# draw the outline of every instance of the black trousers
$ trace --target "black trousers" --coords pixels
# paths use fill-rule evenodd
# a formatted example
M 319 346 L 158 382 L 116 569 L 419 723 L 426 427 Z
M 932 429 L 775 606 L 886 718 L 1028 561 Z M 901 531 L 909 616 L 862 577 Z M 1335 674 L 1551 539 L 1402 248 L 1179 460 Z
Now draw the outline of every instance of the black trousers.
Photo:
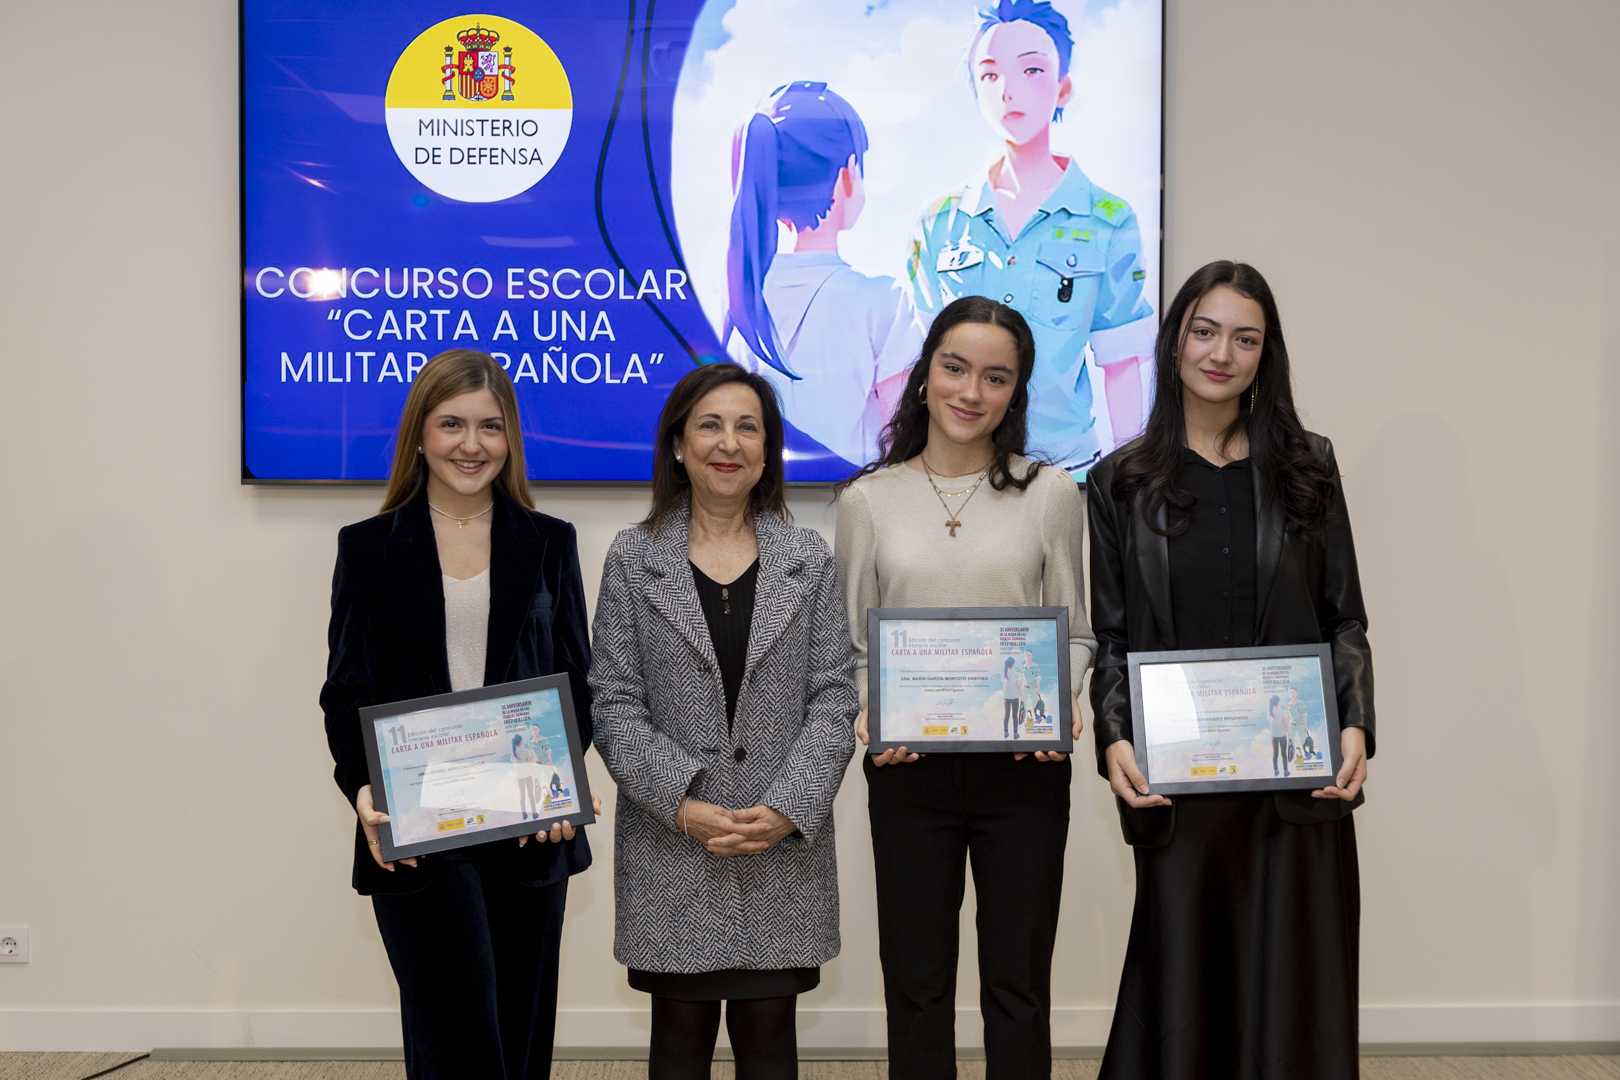
M 1051 1074 L 1050 972 L 1058 918 L 1070 801 L 1071 762 L 1014 761 L 1011 754 L 931 754 L 914 763 L 877 768 L 865 759 L 876 873 L 880 954 L 884 978 L 891 1080 L 949 1080 L 956 1075 L 955 996 L 959 948 L 959 915 L 965 887 L 965 864 L 971 862 L 977 901 L 978 954 L 988 1080 L 1046 1080 Z
M 537 888 L 517 885 L 499 859 L 474 848 L 428 857 L 437 862 L 429 886 L 413 894 L 372 896 L 379 927 L 399 987 L 407 1076 L 411 1080 L 549 1080 L 555 1028 L 559 951 L 568 881 Z

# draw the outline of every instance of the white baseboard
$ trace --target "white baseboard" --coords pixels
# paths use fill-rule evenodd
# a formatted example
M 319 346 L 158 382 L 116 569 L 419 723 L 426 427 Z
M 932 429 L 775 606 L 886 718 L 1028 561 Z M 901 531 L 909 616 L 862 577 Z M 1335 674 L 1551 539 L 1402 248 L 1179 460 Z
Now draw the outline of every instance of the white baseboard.
M 394 1011 L 188 1010 L 0 1010 L 0 1051 L 145 1051 L 157 1047 L 234 1048 L 325 1047 L 387 1047 L 400 1045 L 399 1017 Z M 1361 1039 L 1364 1044 L 1620 1042 L 1620 1003 L 1514 1005 L 1374 1005 L 1361 1008 Z M 557 1046 L 646 1047 L 648 1039 L 648 1013 L 643 1010 L 562 1010 L 558 1018 Z M 881 1009 L 804 1009 L 799 1014 L 800 1045 L 806 1048 L 884 1046 L 884 1015 Z M 1067 1047 L 1102 1046 L 1106 1041 L 1112 1009 L 1102 1006 L 1053 1009 L 1053 1045 Z M 982 1028 L 976 1010 L 958 1010 L 958 1043 L 965 1047 L 982 1046 Z

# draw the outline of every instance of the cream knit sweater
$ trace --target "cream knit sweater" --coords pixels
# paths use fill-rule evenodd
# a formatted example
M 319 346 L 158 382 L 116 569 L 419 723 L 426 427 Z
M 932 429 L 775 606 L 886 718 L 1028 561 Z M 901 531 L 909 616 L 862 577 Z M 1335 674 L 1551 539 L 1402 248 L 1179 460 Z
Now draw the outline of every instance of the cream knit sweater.
M 843 492 L 839 504 L 835 550 L 851 632 L 857 655 L 856 683 L 864 705 L 867 688 L 867 609 L 877 607 L 1068 606 L 1069 613 L 1071 689 L 1077 694 L 1097 646 L 1080 596 L 1083 590 L 1082 542 L 1085 525 L 1080 494 L 1074 480 L 1059 468 L 1043 468 L 1025 492 L 1010 485 L 998 493 L 986 480 L 959 513 L 955 538 L 944 524 L 948 517 L 925 474 L 902 464 L 864 477 Z M 945 491 L 960 491 L 972 485 L 973 477 L 935 477 Z M 1023 475 L 1029 464 L 1024 458 L 1012 458 L 1013 475 Z M 946 497 L 950 507 L 961 506 L 960 497 Z

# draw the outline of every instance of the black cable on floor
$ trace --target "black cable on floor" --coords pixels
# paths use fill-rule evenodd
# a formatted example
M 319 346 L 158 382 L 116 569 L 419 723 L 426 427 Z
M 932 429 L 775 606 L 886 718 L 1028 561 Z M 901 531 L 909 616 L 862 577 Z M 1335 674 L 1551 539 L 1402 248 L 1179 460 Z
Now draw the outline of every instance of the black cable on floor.
M 151 1054 L 146 1053 L 133 1058 L 83 1078 L 83 1080 L 96 1080 L 96 1078 L 102 1077 L 136 1063 L 150 1058 Z

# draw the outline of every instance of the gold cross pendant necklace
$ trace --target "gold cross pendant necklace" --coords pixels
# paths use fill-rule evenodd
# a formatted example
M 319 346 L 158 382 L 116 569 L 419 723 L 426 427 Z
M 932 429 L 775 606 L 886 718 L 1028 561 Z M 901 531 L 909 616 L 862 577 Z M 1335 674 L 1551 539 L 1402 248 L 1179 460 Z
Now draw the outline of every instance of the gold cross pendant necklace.
M 986 466 L 972 485 L 962 491 L 943 492 L 934 479 L 934 475 L 925 458 L 920 455 L 925 471 L 936 495 L 947 513 L 946 527 L 950 530 L 950 536 L 955 538 L 957 529 L 963 525 L 959 519 L 961 513 L 987 475 L 990 465 Z M 954 497 L 965 494 L 966 496 L 954 512 L 946 501 L 947 494 Z
M 493 498 L 490 505 L 476 514 L 466 517 L 459 517 L 445 512 L 434 506 L 429 501 L 428 506 L 435 512 L 447 518 L 456 522 L 458 529 L 464 528 L 467 523 L 490 512 L 493 507 Z

